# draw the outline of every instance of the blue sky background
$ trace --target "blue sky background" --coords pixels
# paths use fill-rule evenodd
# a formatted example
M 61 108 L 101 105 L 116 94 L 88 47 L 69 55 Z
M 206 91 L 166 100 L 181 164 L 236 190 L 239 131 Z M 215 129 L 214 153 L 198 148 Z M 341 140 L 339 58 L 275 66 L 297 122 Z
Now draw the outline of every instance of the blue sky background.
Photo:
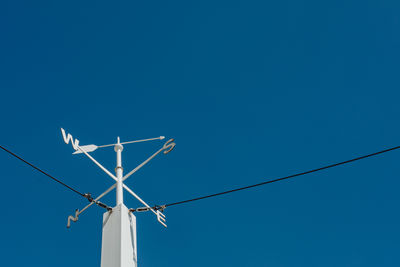
M 177 146 L 173 152 L 158 157 L 129 180 L 128 185 L 150 204 L 163 204 L 255 183 L 332 163 L 400 144 L 399 110 L 400 6 L 399 1 L 231 1 L 30 1 L 8 0 L 0 2 L 0 32 L 1 144 L 81 191 L 98 195 L 111 185 L 112 181 L 82 155 L 72 155 L 72 146 L 63 144 L 59 127 L 63 127 L 84 144 L 105 144 L 114 142 L 119 135 L 125 141 L 162 135 L 175 138 Z M 293 266 L 400 266 L 400 217 L 399 212 L 400 152 L 396 152 L 300 178 L 176 207 L 166 210 L 168 229 L 161 227 L 151 213 L 137 215 L 139 267 L 268 266 L 280 267 Z M 102 209 L 93 206 L 70 230 L 65 229 L 67 216 L 87 204 L 84 200 L 1 151 L 0 160 L 2 170 L 0 252 L 3 266 L 100 266 Z M 161 146 L 162 141 L 126 146 L 123 155 L 125 171 L 132 169 Z M 113 171 L 115 157 L 112 148 L 93 152 L 94 157 Z M 141 205 L 125 194 L 126 205 L 133 208 Z M 113 206 L 116 197 L 112 194 L 103 200 Z

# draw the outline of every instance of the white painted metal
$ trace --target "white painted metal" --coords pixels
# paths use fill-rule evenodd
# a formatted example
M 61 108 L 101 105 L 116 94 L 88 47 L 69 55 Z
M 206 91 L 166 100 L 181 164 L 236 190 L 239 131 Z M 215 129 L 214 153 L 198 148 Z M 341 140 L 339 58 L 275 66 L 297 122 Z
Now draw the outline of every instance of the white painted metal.
M 166 137 L 164 136 L 160 136 L 160 137 L 144 139 L 132 141 L 129 141 L 120 143 L 121 145 L 135 143 L 148 141 L 157 140 L 162 140 Z M 109 144 L 107 145 L 103 145 L 97 147 L 100 148 L 112 146 L 117 145 L 115 144 Z
M 92 152 L 100 148 L 115 146 L 117 143 L 113 144 L 111 144 L 98 146 L 93 144 L 90 145 L 80 146 L 82 150 L 86 151 L 87 152 Z M 166 137 L 163 136 L 161 136 L 159 137 L 146 139 L 131 141 L 120 143 L 121 145 L 135 143 L 143 142 L 147 141 L 158 140 L 162 140 Z M 84 153 L 79 150 L 77 150 L 72 154 L 77 154 Z M 67 140 L 67 138 L 66 136 L 64 140 Z M 71 138 L 72 138 L 72 136 L 68 137 Z M 65 136 L 65 131 L 64 134 Z M 66 142 L 68 141 L 64 141 Z M 79 141 L 78 142 L 79 144 Z
M 123 147 L 120 143 L 120 139 L 118 136 L 118 141 L 114 148 L 117 156 L 117 165 L 115 170 L 117 178 L 116 195 L 116 204 L 119 205 L 123 203 L 123 184 L 122 180 L 123 172 L 121 157 L 121 153 L 123 149 Z
M 75 216 L 70 215 L 68 218 L 67 224 L 67 228 L 70 228 L 71 221 L 76 222 L 78 220 L 80 212 L 78 211 L 80 210 L 76 210 L 75 212 Z
M 95 145 L 86 145 L 84 146 L 80 146 L 81 150 L 83 150 L 87 152 L 92 152 L 94 151 L 99 147 Z M 76 151 L 71 154 L 77 154 L 84 153 L 79 150 Z
M 113 174 L 104 167 L 98 162 L 90 155 L 85 151 L 83 150 L 78 146 L 78 149 L 81 151 L 90 159 L 99 167 L 114 180 L 117 182 L 118 180 Z
M 158 210 L 157 211 L 157 219 L 159 223 L 163 225 L 163 226 L 167 228 L 167 226 L 165 222 L 166 222 L 165 215 Z
M 123 186 L 127 191 L 144 205 L 146 206 L 148 210 L 149 210 L 157 216 L 157 220 L 165 227 L 167 227 L 167 225 L 165 224 L 166 218 L 165 220 L 165 215 L 158 210 L 155 210 L 151 207 L 135 193 L 128 187 L 124 184 L 123 185 Z
M 123 183 L 123 187 L 134 197 L 138 200 L 144 205 L 151 211 L 156 215 L 157 214 L 155 210 L 152 209 L 154 208 L 152 208 L 143 200 L 135 193 L 128 187 L 124 184 Z
M 156 140 L 161 140 L 165 139 L 165 136 L 160 136 L 160 137 L 145 139 L 138 140 L 125 142 L 121 143 L 122 144 L 128 144 L 142 142 Z
M 77 139 L 75 139 L 75 142 L 71 134 L 66 135 L 65 131 L 62 127 L 61 130 L 64 142 L 67 144 L 68 144 L 70 140 L 73 147 L 75 151 L 76 149 L 77 151 L 79 144 L 79 140 Z
M 103 216 L 102 246 L 101 263 L 101 267 L 137 267 L 137 248 L 136 225 L 136 218 L 128 209 L 125 205 L 121 204 L 114 208 L 112 212 L 106 212 Z
M 116 184 L 113 185 L 100 195 L 93 201 L 98 201 L 107 194 L 113 189 L 116 187 Z M 81 210 L 80 209 L 79 214 L 83 213 L 83 211 L 84 211 L 95 203 L 96 202 L 92 202 L 89 204 Z
M 61 129 L 62 135 L 65 143 L 68 144 L 70 140 L 74 150 L 78 150 L 85 154 L 90 159 L 105 172 L 113 179 L 117 182 L 117 178 L 110 172 L 98 162 L 83 149 L 79 146 L 79 140 L 77 139 L 74 140 L 71 134 L 66 135 L 65 131 L 62 127 Z
M 93 201 L 81 210 L 76 210 L 75 216 L 68 216 L 68 228 L 71 221 L 77 221 L 79 215 L 115 188 L 116 188 L 116 207 L 103 214 L 103 227 L 102 246 L 101 267 L 137 267 L 137 257 L 136 218 L 123 203 L 123 189 L 127 190 L 129 193 L 146 206 L 146 209 L 151 211 L 157 216 L 157 220 L 167 228 L 165 216 L 160 210 L 151 207 L 127 186 L 123 182 L 146 164 L 156 156 L 163 151 L 165 155 L 170 152 L 175 146 L 174 140 L 170 139 L 156 152 L 126 175 L 123 177 L 122 158 L 123 144 L 127 144 L 160 139 L 161 140 L 165 138 L 164 136 L 121 143 L 119 136 L 116 144 L 99 146 L 93 145 L 79 146 L 79 140 L 73 138 L 71 134 L 66 134 L 65 130 L 61 128 L 62 135 L 65 143 L 71 143 L 75 151 L 73 154 L 83 153 L 116 182 L 115 184 L 110 187 Z M 92 152 L 101 147 L 113 146 L 116 153 L 116 166 L 115 171 L 116 175 L 114 175 L 87 153 Z
M 173 139 L 169 139 L 163 146 L 163 147 L 156 152 L 147 159 L 144 161 L 130 172 L 123 177 L 122 181 L 124 181 L 141 168 L 156 156 L 161 152 L 164 151 L 164 154 L 166 154 L 172 150 L 174 148 L 175 144 L 174 142 L 173 144 Z

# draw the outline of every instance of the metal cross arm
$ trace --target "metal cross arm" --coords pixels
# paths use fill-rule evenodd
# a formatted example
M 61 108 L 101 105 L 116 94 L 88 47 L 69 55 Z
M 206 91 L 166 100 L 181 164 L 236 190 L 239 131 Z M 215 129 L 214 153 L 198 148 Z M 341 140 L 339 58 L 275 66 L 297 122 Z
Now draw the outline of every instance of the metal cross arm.
M 74 140 L 74 139 L 70 133 L 66 134 L 64 129 L 62 127 L 61 129 L 62 135 L 65 143 L 67 144 L 71 141 L 72 146 L 75 151 L 79 151 L 82 153 L 83 153 L 99 167 L 115 181 L 117 182 L 118 181 L 117 177 L 116 177 L 109 171 L 96 160 L 91 156 L 90 156 L 86 150 L 79 146 L 79 140 L 77 139 Z
M 130 172 L 127 174 L 122 178 L 122 182 L 123 182 L 140 169 L 151 160 L 156 156 L 163 151 L 164 151 L 164 154 L 166 154 L 170 152 L 175 146 L 174 139 L 169 139 L 163 146 L 163 147 L 156 152 L 147 159 L 144 161 Z
M 98 148 L 111 147 L 116 145 L 118 143 L 115 143 L 113 144 L 102 145 L 98 146 L 93 144 L 89 145 L 82 146 L 81 148 L 83 149 L 87 152 L 92 152 L 98 149 Z M 136 140 L 132 141 L 122 142 L 120 143 L 121 145 L 128 144 L 143 142 L 157 140 L 162 140 L 166 138 L 163 136 L 159 136 L 159 137 L 144 139 Z M 73 154 L 78 154 L 83 152 L 76 150 L 78 151 L 73 152 Z
M 134 197 L 138 200 L 144 205 L 148 208 L 155 214 L 156 214 L 156 211 L 151 207 L 143 200 L 135 193 L 128 187 L 125 184 L 123 185 L 124 189 L 125 189 Z
M 124 148 L 121 144 L 126 144 L 150 141 L 155 140 L 160 140 L 164 139 L 164 136 L 153 138 L 137 140 L 136 141 L 120 142 L 119 136 L 117 139 L 117 143 L 113 144 L 98 146 L 93 144 L 84 146 L 79 146 L 79 140 L 73 138 L 71 134 L 66 134 L 65 130 L 61 128 L 62 136 L 66 144 L 71 142 L 72 146 L 75 151 L 73 154 L 78 154 L 83 153 L 102 170 L 116 182 L 104 192 L 95 199 L 93 199 L 89 194 L 85 197 L 91 202 L 81 210 L 75 210 L 75 216 L 68 216 L 68 228 L 71 221 L 78 221 L 78 216 L 94 204 L 104 208 L 110 211 L 111 208 L 98 201 L 115 188 L 116 190 L 116 206 L 118 207 L 123 206 L 123 193 L 124 189 L 143 204 L 157 216 L 157 219 L 163 226 L 168 227 L 165 223 L 165 215 L 161 212 L 164 210 L 151 207 L 128 187 L 123 182 L 140 169 L 155 157 L 162 152 L 166 154 L 173 150 L 175 146 L 174 139 L 170 139 L 157 151 L 131 171 L 123 177 L 123 172 L 121 154 Z M 88 153 L 92 152 L 102 147 L 109 147 L 113 146 L 116 153 L 116 161 L 117 165 L 115 171 L 115 175 L 108 170 Z
M 90 155 L 83 149 L 79 146 L 77 146 L 79 150 L 83 153 L 99 167 L 115 181 L 117 182 L 118 180 L 114 175 L 103 166 Z
M 116 187 L 116 184 L 114 184 L 110 187 L 95 199 L 94 200 L 93 202 L 92 200 L 90 204 L 89 204 L 81 210 L 80 210 L 79 214 L 83 213 L 83 211 L 84 211 L 91 206 L 101 199 L 103 197 L 106 195 Z
M 86 206 L 81 210 L 77 209 L 75 212 L 75 216 L 70 215 L 68 218 L 67 229 L 68 227 L 69 229 L 71 220 L 74 222 L 76 222 L 78 219 L 80 214 L 84 213 L 83 212 L 94 204 L 98 204 L 96 203 L 103 197 L 113 190 L 116 186 L 116 184 L 114 184 L 105 191 L 103 193 L 93 200 L 91 200 L 91 203 Z
M 128 187 L 124 184 L 123 185 L 124 189 L 126 190 L 134 197 L 138 200 L 153 213 L 157 216 L 157 220 L 165 227 L 167 227 L 167 225 L 165 223 L 165 216 L 160 210 L 156 210 L 151 207 L 135 193 Z
M 166 206 L 150 206 L 140 197 L 127 186 L 123 182 L 130 177 L 159 154 L 162 152 L 166 154 L 173 150 L 176 145 L 173 139 L 169 139 L 162 147 L 124 176 L 124 171 L 122 161 L 122 153 L 124 149 L 124 145 L 135 143 L 157 140 L 164 140 L 164 136 L 152 138 L 121 142 L 120 137 L 117 137 L 117 142 L 113 144 L 101 145 L 90 144 L 79 146 L 79 140 L 74 138 L 62 128 L 61 129 L 63 139 L 66 144 L 71 143 L 74 150 L 73 154 L 84 154 L 103 171 L 115 181 L 109 188 L 97 197 L 87 194 L 83 194 L 77 191 L 76 192 L 86 198 L 89 202 L 82 210 L 76 209 L 74 213 L 68 217 L 67 227 L 69 228 L 72 222 L 78 221 L 80 215 L 88 209 L 94 204 L 107 210 L 103 215 L 102 236 L 102 246 L 101 267 L 137 267 L 137 246 L 136 223 L 136 217 L 132 212 L 139 211 L 150 211 L 157 217 L 157 221 L 166 228 L 166 217 L 163 213 Z M 113 147 L 116 154 L 116 163 L 115 172 L 112 173 L 89 154 L 100 148 L 105 148 L 108 147 Z M 145 206 L 144 207 L 133 209 L 128 209 L 124 202 L 124 195 L 126 191 Z M 116 200 L 115 207 L 108 206 L 99 200 L 115 189 Z

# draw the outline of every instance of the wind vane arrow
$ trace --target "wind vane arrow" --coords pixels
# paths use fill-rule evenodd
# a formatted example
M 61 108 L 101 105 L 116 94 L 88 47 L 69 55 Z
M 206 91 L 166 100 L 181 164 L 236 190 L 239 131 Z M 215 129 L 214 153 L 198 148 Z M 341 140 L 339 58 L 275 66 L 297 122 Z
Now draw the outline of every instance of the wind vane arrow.
M 72 153 L 73 154 L 78 154 L 83 153 L 83 151 L 87 152 L 92 152 L 98 149 L 99 148 L 115 146 L 117 144 L 111 144 L 98 146 L 93 144 L 89 144 L 91 145 L 80 146 L 81 151 L 79 149 Z M 160 136 L 160 137 L 145 139 L 138 140 L 125 142 L 120 143 L 121 145 L 126 144 L 142 142 L 154 140 L 162 140 L 165 138 L 164 136 Z

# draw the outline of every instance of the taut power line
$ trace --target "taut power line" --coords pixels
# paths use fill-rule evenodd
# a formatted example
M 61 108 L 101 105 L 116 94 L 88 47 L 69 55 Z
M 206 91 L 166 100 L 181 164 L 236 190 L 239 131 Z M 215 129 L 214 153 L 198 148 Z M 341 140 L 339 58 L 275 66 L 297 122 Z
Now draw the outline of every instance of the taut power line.
M 328 165 L 314 169 L 298 173 L 283 177 L 273 179 L 262 182 L 255 184 L 220 192 L 189 199 L 170 203 L 162 205 L 156 205 L 150 208 L 154 210 L 158 209 L 163 210 L 167 207 L 178 205 L 209 198 L 244 190 L 264 185 L 298 177 L 335 167 L 347 164 L 367 158 L 371 157 L 395 150 L 399 149 L 400 146 L 397 146 L 390 148 L 369 154 L 361 156 L 344 161 Z M 59 183 L 76 193 L 90 200 L 90 194 L 84 194 L 60 181 L 44 171 L 30 163 L 4 147 L 0 145 L 0 149 L 1 148 L 15 157 L 37 170 Z M 81 148 L 93 151 L 98 148 L 111 146 L 116 144 L 111 144 L 109 145 L 98 146 L 92 145 L 82 146 Z M 140 207 L 136 209 L 129 209 L 133 212 L 139 212 L 148 211 L 151 209 L 147 207 Z M 141 141 L 146 141 L 159 139 L 163 139 L 163 135 L 161 137 L 128 142 L 120 143 L 122 144 L 133 143 Z M 74 152 L 73 154 L 84 153 L 79 150 Z
M 151 207 L 134 192 L 123 182 L 136 172 L 156 156 L 162 152 L 165 154 L 169 153 L 175 146 L 174 140 L 170 139 L 157 151 L 127 174 L 123 176 L 121 153 L 124 147 L 121 145 L 156 140 L 164 140 L 163 136 L 152 138 L 133 141 L 121 142 L 117 137 L 117 143 L 106 145 L 93 145 L 79 146 L 79 140 L 73 138 L 71 134 L 66 134 L 65 130 L 61 128 L 63 140 L 67 145 L 70 141 L 75 151 L 73 154 L 84 154 L 116 182 L 96 198 L 87 193 L 83 193 L 68 185 L 27 161 L 4 147 L 0 145 L 3 150 L 72 191 L 87 199 L 90 203 L 81 210 L 77 209 L 74 215 L 68 217 L 67 227 L 70 227 L 71 221 L 76 222 L 81 214 L 92 205 L 95 204 L 107 210 L 103 216 L 103 229 L 101 263 L 101 267 L 137 267 L 136 217 L 132 213 L 150 211 L 155 214 L 159 223 L 166 227 L 166 218 L 163 212 L 165 208 L 205 199 L 252 188 L 305 175 L 343 165 L 399 149 L 400 145 L 369 154 L 357 157 L 344 161 L 335 163 L 314 169 L 262 182 L 217 193 L 202 196 L 158 206 L 158 205 Z M 117 165 L 115 171 L 116 175 L 113 174 L 92 157 L 89 153 L 101 148 L 114 146 L 116 154 L 116 161 Z M 123 188 L 145 206 L 134 209 L 128 209 L 123 202 Z M 116 189 L 116 206 L 112 208 L 98 201 L 114 189 Z
M 100 207 L 110 210 L 111 208 L 105 204 L 99 201 L 95 201 L 91 195 L 90 193 L 82 193 L 76 189 L 70 186 L 58 179 L 46 172 L 29 162 L 11 151 L 0 145 L 0 148 L 7 152 L 16 158 L 40 172 L 58 183 L 62 185 L 73 192 L 87 199 L 91 204 L 95 204 Z
M 357 157 L 347 160 L 328 165 L 314 169 L 294 174 L 287 176 L 269 180 L 255 184 L 237 188 L 217 193 L 202 196 L 185 200 L 180 201 L 166 204 L 160 206 L 156 206 L 153 208 L 162 207 L 164 208 L 168 207 L 182 204 L 200 200 L 214 197 L 244 190 L 260 186 L 293 178 L 317 172 L 338 166 L 347 164 L 364 159 L 375 156 L 395 150 L 399 149 L 400 146 L 396 146 L 391 148 L 390 148 L 369 154 Z
M 60 180 L 54 177 L 41 169 L 37 167 L 31 163 L 27 161 L 21 157 L 17 155 L 8 149 L 0 145 L 0 148 L 7 152 L 16 158 L 28 165 L 45 175 L 47 176 L 58 183 L 62 185 L 70 190 L 83 197 L 86 197 L 87 194 L 82 193 L 77 190 L 74 188 L 66 184 Z

